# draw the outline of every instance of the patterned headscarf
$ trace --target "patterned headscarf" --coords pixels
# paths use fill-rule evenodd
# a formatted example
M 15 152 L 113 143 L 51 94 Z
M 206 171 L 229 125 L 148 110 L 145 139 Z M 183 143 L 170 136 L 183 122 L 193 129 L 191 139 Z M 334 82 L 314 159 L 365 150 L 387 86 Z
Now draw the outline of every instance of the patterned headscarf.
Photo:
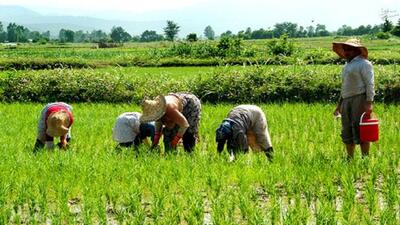
M 222 122 L 216 131 L 216 142 L 225 142 L 228 138 L 228 137 L 232 135 L 232 126 L 230 121 L 225 119 Z

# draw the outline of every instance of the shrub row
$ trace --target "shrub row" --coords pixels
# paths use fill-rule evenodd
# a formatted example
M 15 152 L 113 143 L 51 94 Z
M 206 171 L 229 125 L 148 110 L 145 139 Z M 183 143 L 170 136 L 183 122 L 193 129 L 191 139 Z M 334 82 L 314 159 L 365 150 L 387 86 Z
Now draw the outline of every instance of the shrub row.
M 130 59 L 93 60 L 73 59 L 68 58 L 62 59 L 48 59 L 44 58 L 24 59 L 19 58 L 13 59 L 4 59 L 0 60 L 0 70 L 23 70 L 30 69 L 34 70 L 64 68 L 98 68 L 110 66 L 118 66 L 127 67 L 131 66 L 148 67 L 159 67 L 182 66 L 206 66 L 229 65 L 290 65 L 294 64 L 303 65 L 318 65 L 339 64 L 343 64 L 342 60 L 335 56 L 326 52 L 315 50 L 316 51 L 305 52 L 301 57 L 289 56 L 246 57 L 207 58 L 163 57 L 133 57 Z M 371 56 L 369 60 L 375 64 L 383 65 L 400 64 L 400 57 L 384 58 Z
M 169 92 L 182 91 L 191 92 L 197 95 L 205 102 L 217 103 L 222 102 L 232 102 L 236 103 L 249 102 L 281 102 L 285 101 L 300 102 L 337 102 L 340 90 L 340 68 L 334 69 L 330 67 L 323 69 L 317 69 L 310 67 L 285 66 L 265 68 L 257 67 L 241 71 L 233 70 L 221 70 L 205 76 L 196 76 L 183 80 L 176 80 L 170 79 L 166 76 L 148 78 L 127 76 L 121 73 L 114 74 L 97 72 L 93 70 L 80 70 L 60 69 L 45 71 L 37 71 L 27 74 L 17 74 L 12 72 L 0 79 L 0 100 L 7 102 L 47 102 L 56 101 L 79 102 L 131 102 L 140 103 L 144 97 L 151 97 L 161 93 L 165 94 Z M 377 101 L 391 103 L 400 103 L 400 71 L 382 69 L 377 75 L 376 83 Z

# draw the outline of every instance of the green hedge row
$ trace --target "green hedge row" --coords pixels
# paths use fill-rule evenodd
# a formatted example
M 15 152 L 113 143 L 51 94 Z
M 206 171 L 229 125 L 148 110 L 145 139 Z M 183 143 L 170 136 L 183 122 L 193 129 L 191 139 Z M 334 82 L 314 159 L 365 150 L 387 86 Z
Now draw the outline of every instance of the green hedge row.
M 37 58 L 30 59 L 28 58 L 24 59 L 20 58 L 0 59 L 0 70 L 23 70 L 30 69 L 34 70 L 45 69 L 68 68 L 98 68 L 110 66 L 118 66 L 127 67 L 131 66 L 148 67 L 160 67 L 183 66 L 207 66 L 230 65 L 290 65 L 294 64 L 305 65 L 317 65 L 340 64 L 344 62 L 337 57 L 329 54 L 318 52 L 314 53 L 310 52 L 301 57 L 287 56 L 250 57 L 222 58 L 206 58 L 174 57 L 160 58 L 134 57 L 130 59 L 111 59 L 107 60 L 95 59 L 91 60 L 64 58 L 59 59 Z M 370 57 L 370 61 L 376 64 L 384 65 L 399 64 L 400 62 L 400 58 L 392 57 L 393 58 Z
M 254 67 L 244 70 L 220 70 L 204 76 L 196 75 L 183 80 L 170 79 L 166 76 L 157 77 L 129 76 L 120 73 L 114 74 L 92 70 L 80 70 L 62 69 L 39 71 L 35 71 L 28 73 L 17 73 L 11 72 L 0 78 L 0 100 L 6 102 L 20 101 L 25 102 L 47 102 L 56 101 L 79 102 L 131 102 L 140 103 L 144 97 L 152 97 L 158 94 L 179 91 L 191 92 L 200 97 L 202 101 L 215 103 L 224 102 L 280 102 L 284 101 L 303 102 L 337 102 L 340 90 L 340 67 L 329 66 L 321 69 L 311 66 L 284 66 L 282 67 Z M 400 103 L 400 70 L 396 68 L 392 69 L 382 68 L 376 71 L 376 100 L 381 102 Z

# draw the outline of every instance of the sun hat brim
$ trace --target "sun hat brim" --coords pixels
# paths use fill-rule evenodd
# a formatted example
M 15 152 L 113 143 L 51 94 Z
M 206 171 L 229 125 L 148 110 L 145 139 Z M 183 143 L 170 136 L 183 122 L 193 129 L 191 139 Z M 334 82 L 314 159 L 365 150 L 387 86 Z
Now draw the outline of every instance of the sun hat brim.
M 142 115 L 140 118 L 140 122 L 147 122 L 159 120 L 165 113 L 166 109 L 166 100 L 164 96 L 163 95 L 159 95 L 153 100 L 145 100 L 142 105 Z
M 346 58 L 345 51 L 343 47 L 345 45 L 360 49 L 361 54 L 360 55 L 365 58 L 367 59 L 368 57 L 368 52 L 367 48 L 362 45 L 350 42 L 333 42 L 332 50 L 340 57 L 342 58 Z
M 69 128 L 70 122 L 67 111 L 61 110 L 62 111 L 55 112 L 49 115 L 46 122 L 47 124 L 46 134 L 52 137 L 59 137 L 63 136 L 67 134 L 69 130 Z

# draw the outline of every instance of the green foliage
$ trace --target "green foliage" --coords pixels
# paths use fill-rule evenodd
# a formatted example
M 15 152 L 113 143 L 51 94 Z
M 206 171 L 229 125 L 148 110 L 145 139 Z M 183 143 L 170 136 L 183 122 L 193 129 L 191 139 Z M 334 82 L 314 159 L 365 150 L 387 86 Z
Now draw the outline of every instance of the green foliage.
M 379 39 L 389 39 L 390 38 L 390 34 L 387 32 L 380 32 L 376 34 L 376 37 Z
M 331 50 L 332 38 L 298 38 L 287 40 L 294 43 L 296 47 L 295 53 L 290 56 L 281 55 L 277 56 L 269 53 L 268 44 L 269 40 L 259 40 L 255 41 L 241 40 L 242 50 L 239 56 L 232 56 L 236 54 L 227 53 L 225 49 L 221 51 L 217 48 L 219 41 L 199 41 L 192 43 L 188 46 L 182 42 L 125 43 L 118 48 L 98 49 L 96 44 L 87 44 L 67 43 L 63 44 L 51 42 L 45 45 L 33 44 L 19 44 L 18 48 L 10 50 L 8 46 L 0 46 L 0 70 L 9 70 L 63 68 L 80 68 L 84 67 L 99 68 L 110 66 L 128 67 L 133 66 L 147 67 L 152 66 L 205 66 L 228 65 L 280 65 L 299 64 L 304 65 L 309 64 L 313 65 L 338 64 L 344 62 Z M 369 49 L 369 60 L 375 64 L 387 65 L 400 63 L 400 39 L 394 37 L 384 41 L 371 36 L 363 36 L 361 41 Z M 179 55 L 178 52 L 186 52 L 184 56 Z M 186 51 L 181 51 L 181 46 Z M 109 43 L 106 39 L 103 43 Z M 348 38 L 342 37 L 343 41 Z
M 167 40 L 172 41 L 174 41 L 177 35 L 180 30 L 180 26 L 178 26 L 178 24 L 173 21 L 168 20 L 167 22 L 167 26 L 164 28 L 164 32 Z
M 239 69 L 221 69 L 208 74 L 196 76 L 187 74 L 185 79 L 170 79 L 166 76 L 154 77 L 150 79 L 146 76 L 138 76 L 132 73 L 128 78 L 123 71 L 118 70 L 110 72 L 96 72 L 92 70 L 77 70 L 61 69 L 49 71 L 40 71 L 28 73 L 14 73 L 10 72 L 0 78 L 0 99 L 7 102 L 20 101 L 46 102 L 53 101 L 90 102 L 139 102 L 146 96 L 154 96 L 160 93 L 167 93 L 173 91 L 186 91 L 194 93 L 204 101 L 213 103 L 226 102 L 283 102 L 287 101 L 296 102 L 336 102 L 340 93 L 340 66 L 331 67 L 327 66 L 322 67 L 293 65 L 293 66 Z M 376 68 L 376 101 L 385 102 L 399 102 L 400 84 L 399 71 L 387 68 Z
M 63 43 L 68 42 L 74 42 L 74 38 L 75 34 L 74 31 L 65 29 L 61 29 L 59 32 L 59 41 Z
M 391 31 L 393 27 L 393 23 L 387 18 L 386 19 L 385 17 L 384 22 L 382 26 L 382 32 L 385 32 L 386 33 Z
M 119 43 L 124 42 L 126 42 L 130 40 L 131 39 L 131 35 L 127 32 L 121 27 L 117 26 L 119 27 L 114 27 L 111 29 L 111 33 L 110 36 L 113 42 Z
M 244 50 L 242 39 L 226 36 L 220 39 L 217 45 L 218 50 L 219 52 L 219 56 L 224 57 L 237 57 L 242 55 Z
M 147 42 L 160 41 L 164 39 L 165 38 L 161 35 L 156 33 L 156 31 L 147 30 L 143 32 L 140 37 L 140 41 L 143 42 Z
M 81 102 L 96 102 L 100 101 L 111 102 L 118 102 L 125 101 L 133 96 L 133 90 L 130 84 L 126 84 L 118 77 L 110 76 L 99 74 L 93 77 L 93 74 L 85 73 L 77 73 L 72 70 L 54 70 L 49 72 L 45 77 L 40 74 L 36 74 L 31 76 L 13 76 L 1 80 L 3 97 L 9 101 L 30 101 L 45 102 L 58 101 Z
M 215 38 L 215 33 L 211 26 L 207 26 L 204 31 L 204 36 L 209 40 L 214 40 Z
M 288 35 L 283 35 L 277 40 L 277 39 L 271 40 L 273 41 L 268 42 L 268 49 L 270 53 L 270 54 L 278 56 L 281 55 L 285 56 L 289 56 L 293 54 L 296 49 L 294 43 L 288 40 Z
M 399 20 L 395 27 L 392 29 L 391 34 L 395 35 L 396 36 L 400 37 L 400 18 Z
M 196 33 L 191 33 L 187 35 L 186 40 L 190 42 L 196 42 L 198 40 L 197 35 Z
M 174 57 L 178 56 L 188 58 L 186 57 L 195 58 L 235 58 L 243 56 L 246 57 L 254 57 L 256 53 L 254 49 L 245 49 L 244 45 L 241 39 L 237 38 L 225 37 L 220 39 L 216 45 L 211 42 L 200 42 L 196 43 L 186 42 L 179 42 L 166 49 L 162 51 L 154 51 L 153 54 L 158 55 L 162 57 Z
M 234 105 L 230 104 L 216 105 L 203 104 L 200 131 L 200 139 L 193 154 L 186 154 L 180 145 L 177 153 L 163 154 L 144 145 L 137 149 L 114 150 L 116 143 L 112 140 L 111 129 L 118 115 L 123 112 L 140 111 L 140 106 L 131 104 L 73 104 L 75 120 L 72 129 L 72 141 L 68 151 L 42 151 L 32 154 L 38 116 L 44 104 L 0 104 L 0 130 L 4 131 L 0 138 L 1 151 L 0 176 L 0 223 L 5 224 L 104 224 L 108 223 L 123 224 L 335 224 L 398 224 L 399 186 L 398 168 L 400 157 L 398 149 L 398 118 L 399 106 L 376 104 L 374 110 L 380 115 L 382 138 L 379 143 L 372 144 L 370 157 L 361 159 L 359 148 L 354 160 L 347 162 L 340 138 L 340 123 L 331 117 L 335 104 L 259 104 L 266 114 L 274 148 L 274 160 L 270 163 L 262 153 L 239 154 L 234 162 L 229 162 L 227 153 L 216 154 L 215 129 Z M 369 190 L 375 190 L 377 199 L 375 211 L 369 211 Z

